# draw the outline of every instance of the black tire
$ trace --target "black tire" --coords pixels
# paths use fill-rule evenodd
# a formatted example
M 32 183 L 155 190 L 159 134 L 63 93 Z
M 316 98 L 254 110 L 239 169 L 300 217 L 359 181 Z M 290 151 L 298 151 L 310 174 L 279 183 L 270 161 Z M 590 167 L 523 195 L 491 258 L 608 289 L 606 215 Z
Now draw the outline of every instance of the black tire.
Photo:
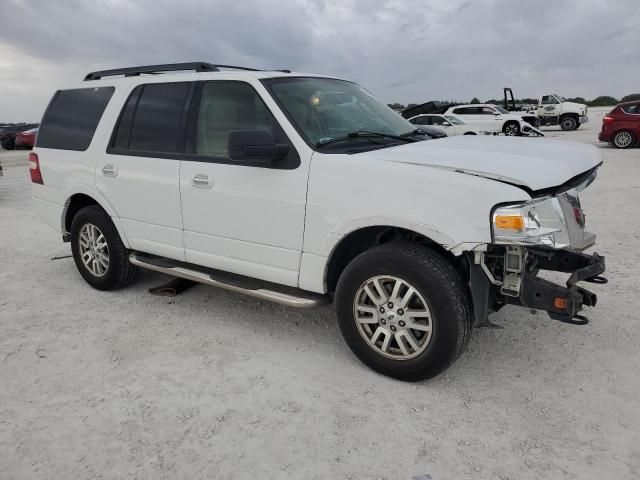
M 466 132 L 462 135 L 478 135 L 474 132 Z
M 71 245 L 74 261 L 81 275 L 88 284 L 99 290 L 111 290 L 123 287 L 132 283 L 138 269 L 129 262 L 127 250 L 122 242 L 117 230 L 108 214 L 100 206 L 93 205 L 80 209 L 73 219 L 71 229 Z M 97 276 L 82 262 L 80 247 L 80 232 L 86 224 L 94 225 L 103 234 L 108 250 L 108 266 L 102 276 Z
M 374 370 L 388 376 L 405 381 L 418 381 L 433 377 L 448 368 L 462 353 L 470 340 L 472 332 L 472 309 L 460 274 L 444 256 L 437 252 L 421 245 L 404 242 L 398 242 L 375 247 L 361 254 L 349 263 L 339 279 L 336 291 L 336 305 L 338 321 L 343 337 L 353 352 L 361 361 Z M 359 331 L 354 313 L 354 302 L 360 288 L 367 280 L 380 275 L 390 275 L 406 281 L 424 297 L 431 312 L 432 336 L 424 351 L 413 358 L 400 360 L 387 357 L 375 350 L 364 338 Z
M 611 144 L 615 147 L 619 149 L 623 149 L 630 148 L 635 145 L 636 141 L 635 135 L 631 131 L 625 130 L 620 130 L 614 135 L 611 140 Z
M 563 131 L 572 131 L 576 129 L 578 124 L 578 122 L 574 117 L 570 115 L 567 115 L 560 118 L 560 126 Z
M 521 134 L 520 126 L 518 122 L 514 121 L 509 121 L 504 124 L 503 129 L 503 133 L 507 136 L 520 136 Z

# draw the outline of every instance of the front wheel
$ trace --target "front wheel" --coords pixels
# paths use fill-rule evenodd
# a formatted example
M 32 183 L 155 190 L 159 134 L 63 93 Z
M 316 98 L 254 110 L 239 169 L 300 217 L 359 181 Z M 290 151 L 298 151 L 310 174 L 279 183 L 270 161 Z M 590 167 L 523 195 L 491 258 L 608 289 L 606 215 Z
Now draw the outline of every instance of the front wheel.
M 339 325 L 346 342 L 360 360 L 374 370 L 399 380 L 416 381 L 436 376 L 450 366 L 460 355 L 468 343 L 472 329 L 471 310 L 460 274 L 444 256 L 424 246 L 403 242 L 381 245 L 361 254 L 348 265 L 339 280 L 336 292 L 336 306 Z
M 81 275 L 88 284 L 99 290 L 110 290 L 119 288 L 130 284 L 133 280 L 138 269 L 128 261 L 127 251 L 109 215 L 97 205 L 82 208 L 73 219 L 71 229 L 71 247 L 75 263 Z
M 578 123 L 574 117 L 570 116 L 564 116 L 560 121 L 560 126 L 563 131 L 571 131 L 576 129 L 578 124 Z
M 504 134 L 507 136 L 516 136 L 520 135 L 520 127 L 518 123 L 513 121 L 511 121 L 506 123 L 503 129 Z

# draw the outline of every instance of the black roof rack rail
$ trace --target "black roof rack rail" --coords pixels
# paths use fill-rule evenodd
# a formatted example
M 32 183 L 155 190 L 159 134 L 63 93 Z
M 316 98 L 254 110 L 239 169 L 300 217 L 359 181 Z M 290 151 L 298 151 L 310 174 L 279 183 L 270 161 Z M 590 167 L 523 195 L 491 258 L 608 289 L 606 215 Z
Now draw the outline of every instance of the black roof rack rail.
M 86 75 L 84 79 L 86 81 L 103 79 L 105 77 L 122 75 L 126 77 L 135 76 L 142 74 L 155 74 L 164 72 L 192 70 L 198 72 L 214 72 L 218 71 L 222 68 L 238 70 L 255 71 L 263 71 L 255 68 L 229 65 L 213 64 L 206 62 L 188 62 L 186 63 L 180 63 L 140 66 L 91 72 Z M 275 70 L 290 74 L 291 70 Z
M 127 76 L 137 76 L 144 73 L 151 74 L 173 71 L 178 71 L 193 70 L 197 72 L 210 71 L 220 71 L 216 66 L 206 62 L 190 62 L 186 63 L 164 64 L 132 67 L 99 71 L 88 73 L 83 80 L 97 80 L 104 77 L 122 75 Z

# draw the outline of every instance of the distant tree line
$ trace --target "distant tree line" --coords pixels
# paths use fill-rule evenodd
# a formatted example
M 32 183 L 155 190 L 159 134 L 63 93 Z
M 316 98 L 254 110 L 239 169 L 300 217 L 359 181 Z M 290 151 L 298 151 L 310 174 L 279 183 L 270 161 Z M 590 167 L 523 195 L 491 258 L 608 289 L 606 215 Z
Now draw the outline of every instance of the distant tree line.
M 582 97 L 567 98 L 567 101 L 584 104 L 595 107 L 600 106 L 609 106 L 625 102 L 640 100 L 640 93 L 633 93 L 618 99 L 612 96 L 606 95 L 597 97 L 592 100 L 587 100 Z M 473 104 L 484 103 L 499 105 L 503 105 L 503 99 L 492 99 L 482 102 L 475 96 L 469 103 Z M 418 105 L 415 103 L 410 103 L 406 105 L 396 102 L 397 103 L 388 104 L 388 106 L 395 110 L 403 110 Z M 539 103 L 537 98 L 523 98 L 521 99 L 515 99 L 515 103 L 519 105 L 535 104 Z M 464 103 L 466 102 L 453 101 L 445 100 L 444 103 Z

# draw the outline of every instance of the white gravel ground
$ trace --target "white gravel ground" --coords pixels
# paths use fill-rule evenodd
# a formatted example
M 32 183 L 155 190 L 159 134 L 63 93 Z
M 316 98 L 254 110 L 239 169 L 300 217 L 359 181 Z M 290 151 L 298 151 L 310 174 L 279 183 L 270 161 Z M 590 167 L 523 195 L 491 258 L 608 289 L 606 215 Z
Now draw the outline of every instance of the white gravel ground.
M 145 272 L 133 287 L 109 294 L 95 291 L 82 281 L 71 259 L 50 260 L 71 253 L 56 233 L 38 221 L 32 208 L 24 153 L 0 153 L 6 175 L 0 178 L 0 479 L 195 479 L 200 478 L 383 479 L 640 479 L 640 327 L 640 247 L 640 149 L 621 151 L 599 144 L 605 163 L 599 179 L 583 196 L 589 227 L 599 234 L 598 252 L 607 256 L 609 285 L 595 286 L 600 301 L 585 327 L 570 326 L 509 306 L 493 317 L 504 330 L 478 329 L 466 354 L 446 374 L 425 383 L 406 384 L 377 375 L 357 361 L 340 338 L 332 308 L 306 313 L 200 285 L 171 300 L 146 293 L 165 278 Z M 603 110 L 593 110 L 590 123 L 571 134 L 547 128 L 548 135 L 595 144 Z

